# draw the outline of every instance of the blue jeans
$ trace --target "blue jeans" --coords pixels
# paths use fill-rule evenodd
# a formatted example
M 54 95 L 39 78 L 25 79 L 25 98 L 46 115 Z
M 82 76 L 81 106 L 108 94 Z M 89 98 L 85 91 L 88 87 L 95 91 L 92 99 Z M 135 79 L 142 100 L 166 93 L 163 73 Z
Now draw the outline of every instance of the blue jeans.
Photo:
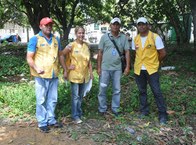
M 82 111 L 81 106 L 84 93 L 85 83 L 77 84 L 79 83 L 72 83 L 71 81 L 71 85 L 72 99 L 72 106 L 71 108 L 72 112 L 72 116 L 73 120 L 80 119 L 82 115 Z
M 120 70 L 102 70 L 99 82 L 99 94 L 98 96 L 99 106 L 98 108 L 99 112 L 106 112 L 107 108 L 107 99 L 106 92 L 109 85 L 110 81 L 112 81 L 112 101 L 111 108 L 114 113 L 118 112 L 118 110 L 120 106 L 120 102 L 121 88 L 121 84 L 120 80 L 121 80 L 122 71 Z
M 159 114 L 159 118 L 162 117 L 167 117 L 166 109 L 166 105 L 160 89 L 159 76 L 158 72 L 154 73 L 150 75 L 148 73 L 146 70 L 141 70 L 140 76 L 135 74 L 135 79 L 139 90 L 140 96 L 139 95 L 140 103 L 140 112 L 145 115 L 147 115 L 149 113 L 149 109 L 147 101 L 147 84 L 148 82 L 155 98 L 156 103 L 158 108 Z
M 36 116 L 38 123 L 38 127 L 46 126 L 51 124 L 55 124 L 56 123 L 55 114 L 56 113 L 54 113 L 57 102 L 58 93 L 58 78 L 48 79 L 43 78 L 35 77 L 35 83 L 36 101 Z

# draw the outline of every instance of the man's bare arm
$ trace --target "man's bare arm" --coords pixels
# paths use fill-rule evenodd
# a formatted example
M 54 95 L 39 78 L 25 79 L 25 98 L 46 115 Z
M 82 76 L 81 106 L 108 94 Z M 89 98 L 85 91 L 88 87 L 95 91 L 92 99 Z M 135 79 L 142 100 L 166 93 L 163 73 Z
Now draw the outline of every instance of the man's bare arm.
M 102 57 L 103 53 L 102 55 L 102 51 L 103 50 L 99 49 L 97 59 L 97 74 L 100 75 L 101 75 L 101 67 Z

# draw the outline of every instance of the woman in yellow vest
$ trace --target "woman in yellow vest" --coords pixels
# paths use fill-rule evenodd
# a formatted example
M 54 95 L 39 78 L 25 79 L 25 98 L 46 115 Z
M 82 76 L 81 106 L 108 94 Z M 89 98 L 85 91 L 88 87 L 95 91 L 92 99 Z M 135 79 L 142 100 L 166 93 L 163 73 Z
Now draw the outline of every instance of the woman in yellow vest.
M 154 95 L 159 112 L 159 120 L 161 124 L 166 124 L 167 120 L 167 118 L 166 105 L 160 89 L 159 77 L 158 70 L 160 63 L 166 55 L 166 52 L 164 48 L 164 45 L 161 38 L 156 34 L 150 31 L 149 30 L 148 22 L 146 18 L 142 17 L 137 20 L 137 26 L 139 33 L 132 42 L 132 48 L 136 53 L 134 67 L 135 78 L 140 94 L 140 111 L 141 113 L 140 118 L 149 114 L 149 109 L 147 101 L 147 84 L 148 82 Z
M 64 60 L 64 56 L 66 56 L 65 58 L 65 62 L 62 66 L 64 70 L 64 78 L 71 82 L 72 103 L 72 108 L 71 106 L 72 114 L 72 118 L 76 124 L 82 123 L 81 116 L 82 118 L 82 111 L 81 106 L 82 100 L 84 93 L 85 86 L 89 81 L 89 80 L 93 78 L 91 61 L 90 60 L 90 52 L 88 44 L 84 42 L 85 34 L 85 29 L 79 26 L 75 28 L 75 30 L 76 40 L 73 42 L 67 45 L 62 52 L 60 58 L 61 64 L 63 64 Z

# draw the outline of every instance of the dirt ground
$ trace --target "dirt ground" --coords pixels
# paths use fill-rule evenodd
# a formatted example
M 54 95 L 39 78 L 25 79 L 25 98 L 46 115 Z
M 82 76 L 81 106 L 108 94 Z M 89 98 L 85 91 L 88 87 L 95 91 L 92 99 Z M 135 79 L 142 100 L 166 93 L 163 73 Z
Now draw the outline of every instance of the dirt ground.
M 7 124 L 3 123 L 0 128 L 0 145 L 47 145 L 96 145 L 96 143 L 92 140 L 84 136 L 82 137 L 78 137 L 77 141 L 74 139 L 73 134 L 69 133 L 71 132 L 67 130 L 67 126 L 65 125 L 66 126 L 61 129 L 57 129 L 53 128 L 52 127 L 49 133 L 44 133 L 40 132 L 38 128 L 37 129 L 37 124 L 33 122 L 29 123 L 22 123 L 16 124 L 18 123 L 11 124 Z M 72 124 L 72 127 L 80 128 L 82 126 L 80 125 L 76 125 Z
M 34 127 L 25 127 L 7 126 L 3 126 L 1 127 L 0 128 L 0 145 L 5 145 L 9 144 L 18 145 L 92 145 L 96 144 L 92 141 L 88 139 L 80 139 L 76 141 L 75 141 L 67 136 L 63 133 L 60 133 L 59 135 L 58 131 L 54 131 L 50 133 L 44 134 L 46 133 L 41 133 L 39 130 Z
M 18 121 L 14 123 L 4 119 L 0 119 L 0 145 L 116 145 L 116 132 L 120 131 L 124 132 L 128 131 L 123 127 L 125 127 L 120 121 L 112 119 L 111 114 L 105 119 L 85 119 L 83 123 L 78 125 L 75 124 L 68 118 L 61 119 L 64 126 L 60 129 L 52 128 L 49 133 L 44 133 L 40 132 L 37 126 L 36 120 L 32 120 L 27 122 Z M 131 117 L 130 120 L 133 124 L 128 126 L 132 128 L 137 132 L 131 136 L 134 137 L 129 139 L 122 145 L 129 145 L 132 139 L 137 136 L 142 134 L 147 131 L 149 135 L 148 135 L 151 139 L 156 140 L 156 143 L 151 144 L 162 145 L 172 145 L 176 142 L 173 141 L 178 138 L 179 142 L 176 144 L 185 145 L 195 145 L 196 139 L 195 133 L 196 129 L 195 123 L 196 121 L 196 116 L 193 116 L 192 119 L 189 119 L 189 124 L 193 127 L 186 128 L 193 130 L 185 134 L 184 129 L 178 126 L 161 126 L 157 124 L 159 122 L 154 122 L 150 123 L 145 120 L 139 120 L 134 117 Z M 161 131 L 152 132 L 153 127 Z M 169 125 L 175 120 L 169 122 Z

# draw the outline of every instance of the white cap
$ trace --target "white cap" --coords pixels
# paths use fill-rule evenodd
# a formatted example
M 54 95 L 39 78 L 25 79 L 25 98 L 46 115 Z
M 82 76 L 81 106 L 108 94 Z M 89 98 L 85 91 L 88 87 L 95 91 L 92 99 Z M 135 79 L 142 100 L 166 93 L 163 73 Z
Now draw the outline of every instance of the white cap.
M 141 22 L 142 23 L 148 23 L 147 19 L 143 17 L 141 17 L 137 20 L 137 24 Z
M 112 24 L 116 22 L 119 22 L 117 23 L 121 24 L 121 20 L 118 18 L 117 17 L 113 18 L 110 22 Z

